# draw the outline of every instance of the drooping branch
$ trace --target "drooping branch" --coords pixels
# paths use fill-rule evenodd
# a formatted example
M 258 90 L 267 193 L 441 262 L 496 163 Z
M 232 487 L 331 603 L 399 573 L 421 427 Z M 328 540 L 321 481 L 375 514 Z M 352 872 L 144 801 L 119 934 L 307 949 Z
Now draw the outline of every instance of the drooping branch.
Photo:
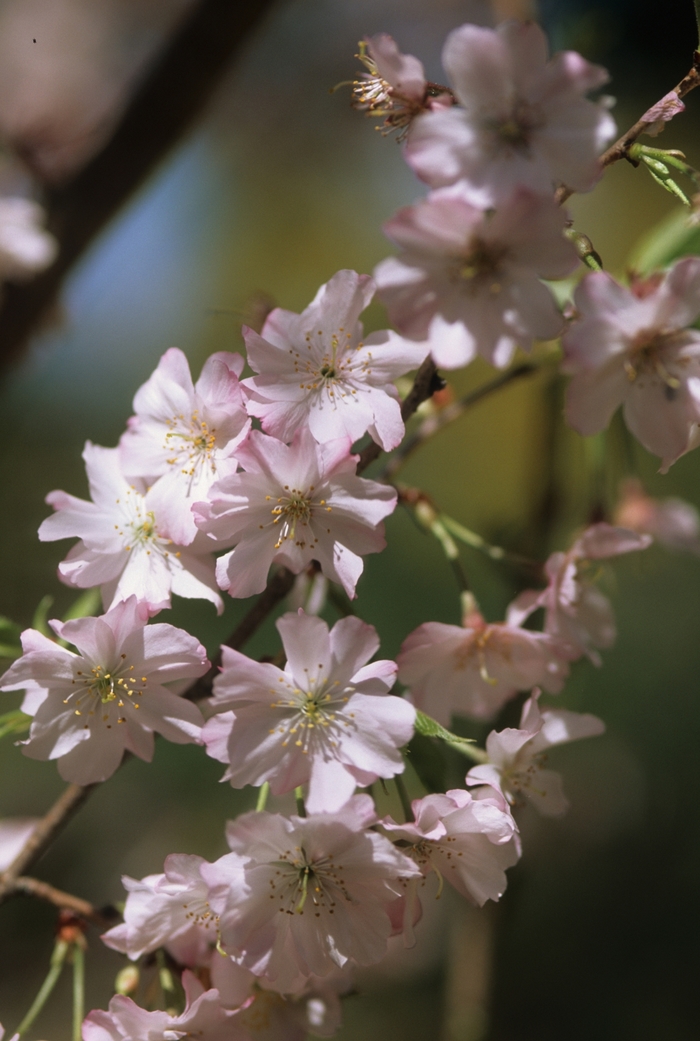
M 622 159 L 628 159 L 635 165 L 639 165 L 629 158 L 629 149 L 655 120 L 650 120 L 642 117 L 608 148 L 600 158 L 601 166 L 605 168 Z M 677 85 L 668 93 L 674 93 L 681 99 L 700 85 L 700 51 L 696 50 L 693 55 L 693 63 L 689 71 Z M 574 189 L 562 185 L 557 191 L 555 197 L 558 203 L 563 203 L 574 193 Z
M 95 237 L 195 121 L 229 66 L 230 59 L 273 5 L 274 0 L 247 0 L 243 3 L 226 0 L 199 0 L 190 14 L 184 18 L 159 57 L 155 60 L 135 91 L 108 143 L 75 175 L 64 184 L 47 192 L 48 226 L 60 243 L 55 263 L 29 283 L 5 285 L 0 310 L 0 367 L 5 367 L 19 354 L 28 338 L 51 308 L 67 273 Z

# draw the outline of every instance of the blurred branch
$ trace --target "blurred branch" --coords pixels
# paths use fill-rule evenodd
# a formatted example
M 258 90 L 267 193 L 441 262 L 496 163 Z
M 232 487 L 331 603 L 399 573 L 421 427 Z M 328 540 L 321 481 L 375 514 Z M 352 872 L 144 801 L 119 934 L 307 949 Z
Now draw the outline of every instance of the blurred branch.
M 643 117 L 631 127 L 600 156 L 600 164 L 605 168 L 622 159 L 627 159 L 635 165 L 639 164 L 629 156 L 629 149 L 655 120 L 649 120 Z M 669 93 L 675 93 L 680 99 L 700 85 L 700 52 L 695 50 L 693 56 L 693 63 L 688 73 Z M 564 203 L 574 192 L 575 190 L 563 185 L 555 192 L 555 199 L 560 204 Z M 696 0 L 696 14 L 700 0 Z
M 228 67 L 230 59 L 273 5 L 274 0 L 201 0 L 184 19 L 136 89 L 109 141 L 70 181 L 47 192 L 48 226 L 60 244 L 56 261 L 28 284 L 6 284 L 0 309 L 0 367 L 6 367 L 21 352 L 27 340 L 52 307 L 65 276 L 100 231 L 179 140 L 201 112 Z
M 83 899 L 59 890 L 47 883 L 31 877 L 18 877 L 13 884 L 13 891 L 18 895 L 27 895 L 36 897 L 52 904 L 62 910 L 68 910 L 102 928 L 108 928 L 122 917 L 114 908 L 98 909 Z

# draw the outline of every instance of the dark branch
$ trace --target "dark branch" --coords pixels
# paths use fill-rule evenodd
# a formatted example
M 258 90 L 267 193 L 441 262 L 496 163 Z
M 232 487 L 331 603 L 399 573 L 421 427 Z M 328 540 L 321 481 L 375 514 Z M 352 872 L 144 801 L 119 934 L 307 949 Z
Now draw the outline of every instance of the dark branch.
M 135 92 L 109 141 L 71 180 L 47 193 L 48 225 L 59 241 L 59 254 L 50 268 L 25 285 L 6 284 L 0 309 L 0 364 L 5 366 L 20 353 L 28 337 L 51 308 L 68 271 L 99 232 L 179 140 L 200 113 L 228 67 L 231 58 L 273 4 L 274 0 L 201 0 L 184 20 Z

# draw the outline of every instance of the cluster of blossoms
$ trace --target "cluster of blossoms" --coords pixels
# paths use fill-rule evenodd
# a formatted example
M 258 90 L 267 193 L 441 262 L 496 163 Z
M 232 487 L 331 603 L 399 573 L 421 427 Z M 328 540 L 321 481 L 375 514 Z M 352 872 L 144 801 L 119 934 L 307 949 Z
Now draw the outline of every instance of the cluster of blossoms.
M 31 628 L 22 634 L 22 654 L 4 675 L 0 690 L 24 690 L 23 711 L 33 719 L 23 753 L 35 759 L 56 759 L 62 777 L 81 785 L 107 780 L 128 752 L 150 761 L 156 734 L 178 743 L 196 743 L 226 768 L 223 778 L 236 788 L 260 788 L 260 808 L 228 823 L 228 853 L 211 863 L 196 855 L 170 855 L 161 874 L 128 879 L 123 922 L 104 934 L 104 943 L 135 961 L 161 950 L 182 971 L 183 1011 L 144 1010 L 123 993 L 84 1020 L 84 1041 L 249 1040 L 263 1031 L 269 1041 L 302 1041 L 308 1032 L 331 1037 L 340 1022 L 339 997 L 352 987 L 352 968 L 379 963 L 393 935 L 414 944 L 424 890 L 447 882 L 475 905 L 500 899 L 522 848 L 515 812 L 526 798 L 545 816 L 567 809 L 560 776 L 543 766 L 548 748 L 604 732 L 597 717 L 540 706 L 541 692 L 559 694 L 575 661 L 585 657 L 597 665 L 616 637 L 612 606 L 596 584 L 600 561 L 647 548 L 653 538 L 700 552 L 699 519 L 685 503 L 655 503 L 636 485 L 627 484 L 615 523 L 594 523 L 542 566 L 542 588 L 522 590 L 499 621 L 487 622 L 471 592 L 463 595 L 461 626 L 427 621 L 407 636 L 395 661 L 379 659 L 377 631 L 350 613 L 330 627 L 319 616 L 329 581 L 354 599 L 366 556 L 385 548 L 383 522 L 397 506 L 396 488 L 358 475 L 357 441 L 366 436 L 386 452 L 398 447 L 406 431 L 396 381 L 427 361 L 451 370 L 480 357 L 506 367 L 517 350 L 563 334 L 566 321 L 544 280 L 567 277 L 580 262 L 553 190 L 590 190 L 600 175 L 599 155 L 615 130 L 606 106 L 585 96 L 606 81 L 606 73 L 570 51 L 550 59 L 539 27 L 510 22 L 493 31 L 466 24 L 449 35 L 443 56 L 451 87 L 427 83 L 420 63 L 383 34 L 364 43 L 356 104 L 405 137 L 405 158 L 430 190 L 426 198 L 400 211 L 385 227 L 401 253 L 379 264 L 372 278 L 346 269 L 331 277 L 301 314 L 275 308 L 259 333 L 243 328 L 250 377 L 243 378 L 244 357 L 223 351 L 208 358 L 195 384 L 183 352 L 171 347 L 134 398 L 134 414 L 116 448 L 85 445 L 89 501 L 55 490 L 46 499 L 55 511 L 39 528 L 40 540 L 79 539 L 59 566 L 61 580 L 79 589 L 100 588 L 104 615 L 50 623 L 56 638 Z M 689 257 L 666 274 L 623 287 L 602 271 L 582 278 L 564 341 L 568 421 L 584 434 L 602 430 L 619 404 L 634 434 L 668 466 L 700 438 L 700 334 L 687 328 L 700 315 L 700 261 Z M 306 607 L 280 616 L 281 661 L 256 661 L 225 645 L 204 714 L 188 695 L 212 666 L 198 638 L 155 618 L 177 596 L 206 599 L 221 613 L 223 592 L 240 599 L 264 591 L 274 566 L 321 583 Z M 447 729 L 455 718 L 489 722 L 520 692 L 526 692 L 519 728 L 493 729 L 459 788 L 408 801 L 402 781 L 404 750 L 417 731 L 459 742 Z M 396 779 L 406 819 L 380 818 L 372 796 L 356 790 Z M 359 318 L 377 293 L 397 329 L 365 335 Z M 9 822 L 0 845 L 0 867 L 9 865 L 34 822 Z M 266 812 L 267 793 L 297 793 L 298 815 Z M 525 627 L 541 610 L 542 630 Z

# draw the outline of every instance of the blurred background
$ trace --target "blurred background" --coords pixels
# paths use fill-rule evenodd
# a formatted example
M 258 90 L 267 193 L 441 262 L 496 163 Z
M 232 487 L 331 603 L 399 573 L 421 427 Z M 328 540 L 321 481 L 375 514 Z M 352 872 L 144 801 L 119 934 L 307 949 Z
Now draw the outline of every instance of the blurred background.
M 254 26 L 201 116 L 100 234 L 65 278 L 58 305 L 15 363 L 5 369 L 0 391 L 1 555 L 0 613 L 27 627 L 42 596 L 54 597 L 49 617 L 60 617 L 76 597 L 54 577 L 68 544 L 39 544 L 35 531 L 47 512 L 43 497 L 53 488 L 87 494 L 80 452 L 86 439 L 114 446 L 130 413 L 132 396 L 170 345 L 184 349 L 196 374 L 208 353 L 242 349 L 241 321 L 252 324 L 268 300 L 299 312 L 339 267 L 369 272 L 389 251 L 380 223 L 424 193 L 390 140 L 349 107 L 349 88 L 328 89 L 357 73 L 357 40 L 386 30 L 440 82 L 440 49 L 446 33 L 466 20 L 490 25 L 508 16 L 540 17 L 556 49 L 573 48 L 610 69 L 617 121 L 623 130 L 685 75 L 697 40 L 691 0 L 659 5 L 649 0 L 332 0 L 278 0 Z M 451 1041 L 685 1041 L 698 1036 L 700 727 L 700 558 L 653 549 L 615 562 L 605 581 L 617 614 L 620 638 L 599 669 L 580 661 L 557 704 L 603 716 L 608 734 L 551 756 L 563 773 L 573 809 L 560 821 L 521 816 L 525 854 L 500 905 L 476 913 L 447 897 L 428 908 L 414 952 L 395 950 L 386 964 L 361 975 L 357 995 L 346 1001 L 340 1041 L 418 1041 L 427 1035 Z M 0 136 L 25 158 L 24 169 L 8 153 L 0 182 L 27 189 L 30 168 L 49 192 L 67 181 L 105 144 L 141 77 L 193 7 L 190 0 L 1 0 L 0 5 Z M 562 388 L 539 377 L 524 380 L 476 407 L 414 455 L 400 477 L 429 493 L 444 511 L 493 542 L 540 557 L 565 545 L 601 502 L 611 504 L 623 469 L 620 428 L 588 445 L 561 424 Z M 158 872 L 167 853 L 223 854 L 223 821 L 254 804 L 254 793 L 217 784 L 222 768 L 196 748 L 158 743 L 153 765 L 131 761 L 97 792 L 35 871 L 38 876 L 101 905 L 124 897 L 119 876 Z M 459 594 L 441 549 L 400 510 L 387 524 L 389 548 L 367 560 L 357 609 L 381 632 L 383 656 L 394 656 L 406 635 L 424 620 L 459 621 Z M 591 195 L 571 200 L 577 228 L 590 236 L 608 269 L 621 274 L 639 236 L 678 207 L 643 171 L 619 162 Z M 17 899 L 0 907 L 0 1019 L 11 1032 L 39 988 L 52 947 L 55 911 L 35 901 Z M 0 746 L 0 817 L 42 814 L 63 787 L 53 764 L 28 761 L 8 738 Z M 700 506 L 700 452 L 684 457 L 662 479 L 655 459 L 634 447 L 634 465 L 652 495 L 678 495 Z M 497 620 L 524 577 L 464 549 L 464 564 L 487 617 Z M 178 601 L 168 620 L 190 629 L 214 652 L 246 607 L 232 601 L 220 619 L 208 604 Z M 90 931 L 87 1007 L 106 1007 L 121 960 Z M 683 150 L 699 166 L 700 92 L 657 143 Z M 31 1035 L 61 1041 L 69 1037 L 70 981 L 68 973 Z M 490 378 L 485 364 L 448 377 L 456 395 Z M 278 639 L 271 620 L 246 648 L 250 654 L 275 653 Z M 367 324 L 384 327 L 383 309 L 372 306 Z M 2 694 L 6 712 L 20 699 Z

